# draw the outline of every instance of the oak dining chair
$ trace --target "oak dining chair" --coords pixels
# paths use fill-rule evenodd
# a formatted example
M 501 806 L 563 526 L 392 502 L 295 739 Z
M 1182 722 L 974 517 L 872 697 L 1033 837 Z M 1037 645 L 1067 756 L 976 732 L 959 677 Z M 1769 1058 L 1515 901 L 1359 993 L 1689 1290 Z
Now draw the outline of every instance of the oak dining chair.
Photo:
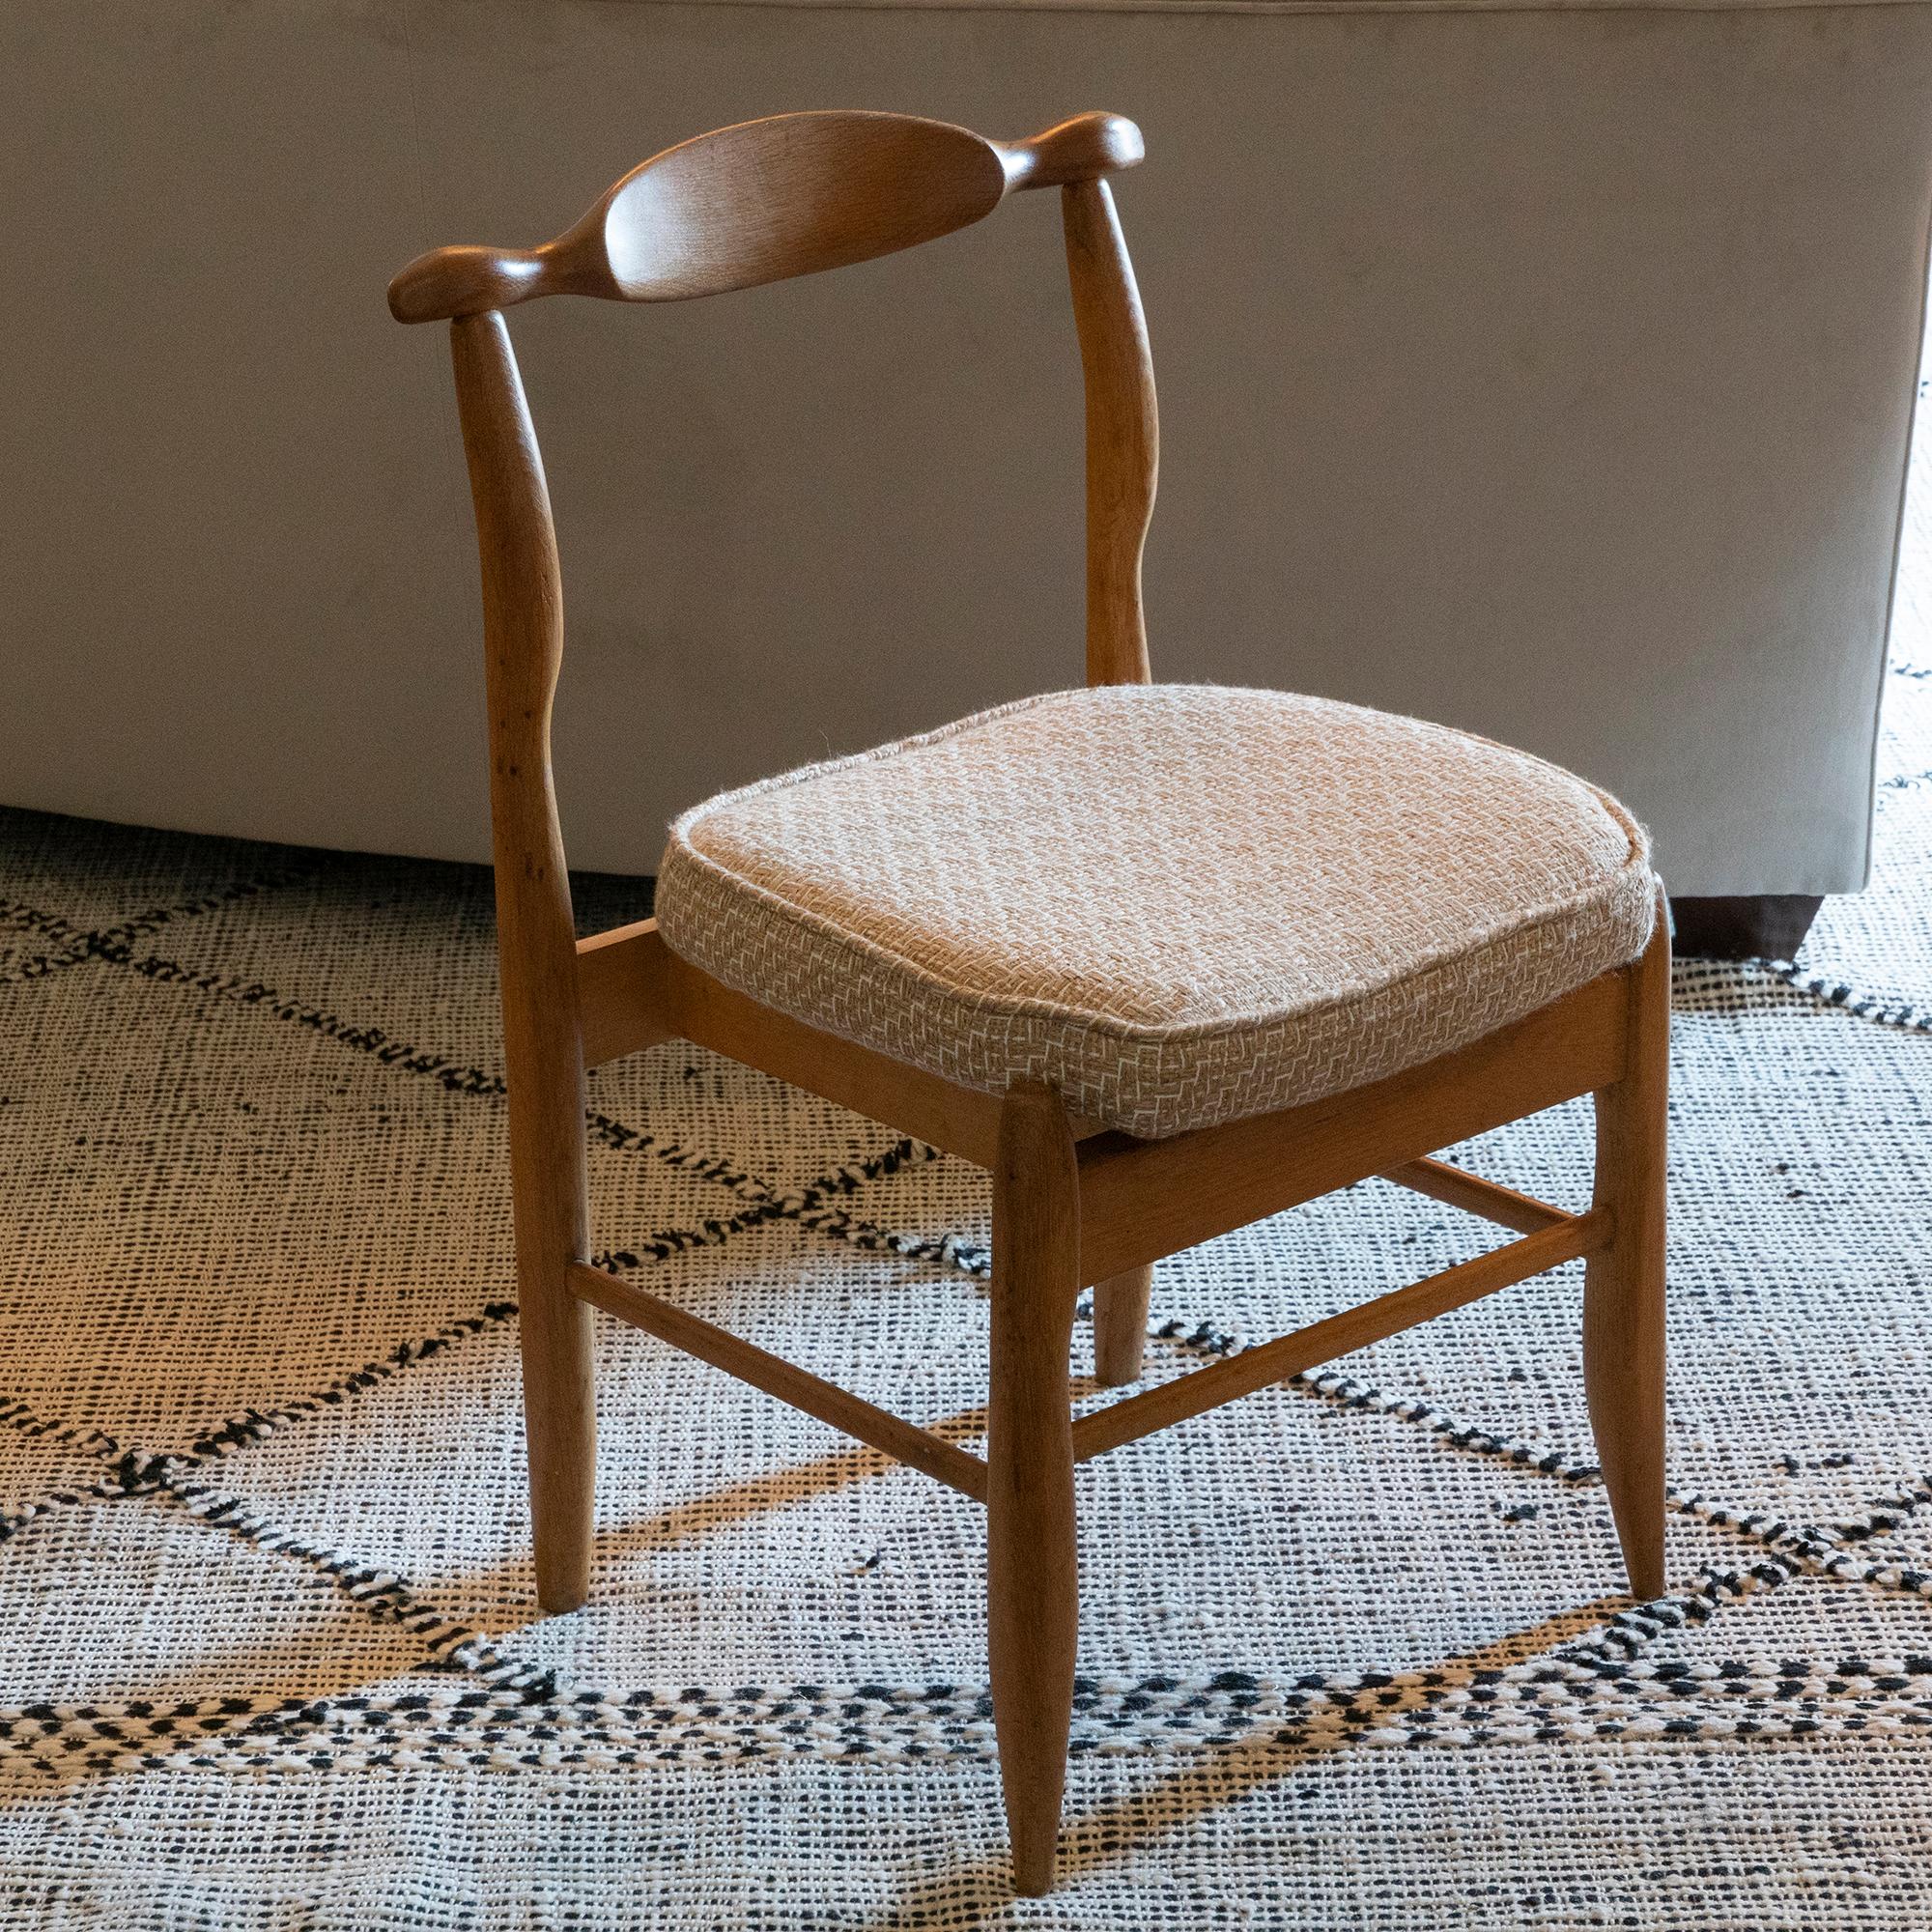
M 535 1571 L 542 1605 L 568 1611 L 588 1593 L 593 1478 L 592 1310 L 628 1321 L 980 1500 L 986 1508 L 990 1681 L 1016 1888 L 1037 1894 L 1053 1883 L 1073 1691 L 1077 1620 L 1076 1464 L 1571 1260 L 1585 1258 L 1581 1340 L 1588 1412 L 1632 1589 L 1645 1599 L 1662 1590 L 1663 1241 L 1669 945 L 1644 836 L 1615 801 L 1544 761 L 1445 727 L 1293 694 L 1150 682 L 1140 563 L 1155 488 L 1156 411 L 1147 328 L 1107 179 L 1144 157 L 1133 123 L 1092 113 L 1012 143 L 897 114 L 786 114 L 704 134 L 645 160 L 556 239 L 532 249 L 445 246 L 410 263 L 388 290 L 398 321 L 448 321 L 482 567 L 494 849 Z M 861 262 L 943 237 L 1037 187 L 1058 187 L 1087 405 L 1086 683 L 707 801 L 670 828 L 654 919 L 578 941 L 551 770 L 550 715 L 563 649 L 559 565 L 545 476 L 503 310 L 554 294 L 647 302 L 707 297 Z M 993 1216 L 989 1400 L 982 1458 L 588 1263 L 585 1068 L 670 1038 L 696 1042 L 990 1170 Z M 1076 1296 L 1093 1287 L 1096 1380 L 1117 1387 L 1139 1379 L 1152 1264 L 1186 1247 L 1376 1175 L 1499 1224 L 1520 1237 L 1435 1275 L 1075 1417 L 1069 1384 Z M 1569 1212 L 1435 1157 L 1466 1137 L 1585 1094 L 1595 1096 L 1596 1183 L 1588 1209 Z

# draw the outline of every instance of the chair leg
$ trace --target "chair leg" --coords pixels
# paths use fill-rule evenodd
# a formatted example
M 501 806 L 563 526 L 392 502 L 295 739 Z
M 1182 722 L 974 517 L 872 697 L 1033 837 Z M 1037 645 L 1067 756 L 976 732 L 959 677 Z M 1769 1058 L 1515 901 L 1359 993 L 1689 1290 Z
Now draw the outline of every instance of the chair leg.
M 1026 1082 L 1009 1091 L 1002 1117 L 994 1197 L 987 1506 L 990 1675 L 1015 1888 L 1021 1894 L 1042 1895 L 1053 1884 L 1071 1713 L 1078 1613 L 1068 1351 L 1079 1278 L 1078 1172 L 1071 1131 L 1057 1094 Z
M 1094 1294 L 1094 1356 L 1096 1379 L 1105 1387 L 1125 1386 L 1141 1376 L 1153 1269 L 1151 1265 L 1125 1271 L 1095 1286 Z
M 581 1605 L 588 1595 L 595 1471 L 595 1435 L 592 1311 L 568 1292 L 562 1263 L 519 1269 L 520 1334 L 537 1597 L 544 1611 L 562 1614 Z
M 1630 1001 L 1626 1071 L 1620 1082 L 1596 1094 L 1597 1137 L 1596 1206 L 1609 1208 L 1613 1222 L 1612 1243 L 1586 1261 L 1583 1323 L 1584 1375 L 1592 1427 L 1634 1596 L 1645 1601 L 1663 1590 L 1664 1492 L 1665 1199 L 1671 951 L 1661 903 L 1657 933 L 1647 952 L 1629 971 Z
M 584 1080 L 574 1008 L 553 992 L 547 997 L 526 984 L 518 955 L 506 951 L 503 960 L 506 1062 L 508 1066 L 510 1146 L 526 1428 L 537 1592 L 543 1609 L 558 1614 L 580 1606 L 588 1593 L 595 1472 L 593 1311 L 569 1291 L 568 1264 L 588 1253 L 587 1146 L 584 1127 Z

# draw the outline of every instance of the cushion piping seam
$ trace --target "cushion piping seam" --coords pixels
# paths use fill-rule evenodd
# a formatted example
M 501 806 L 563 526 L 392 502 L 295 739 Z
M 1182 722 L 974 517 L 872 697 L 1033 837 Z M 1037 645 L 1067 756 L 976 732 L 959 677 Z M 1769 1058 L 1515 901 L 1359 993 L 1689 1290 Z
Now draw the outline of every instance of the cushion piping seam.
M 1409 971 L 1363 988 L 1304 1005 L 1256 1009 L 1212 1019 L 1179 1022 L 1142 1022 L 1048 1000 L 973 992 L 883 947 L 866 935 L 853 933 L 783 898 L 679 841 L 675 854 L 700 871 L 726 881 L 783 919 L 807 927 L 823 941 L 865 953 L 884 967 L 915 981 L 922 989 L 968 1007 L 974 1013 L 1009 1019 L 1040 1019 L 1074 1024 L 1122 1039 L 1162 1044 L 1184 1044 L 1288 1021 L 1308 1022 L 1421 975 L 1463 963 L 1509 939 L 1532 933 L 1584 908 L 1594 909 L 1612 899 L 1636 870 L 1647 869 L 1645 852 L 1635 840 L 1624 865 L 1605 885 L 1585 897 L 1551 908 L 1541 908 L 1513 923 L 1502 925 L 1460 948 L 1418 962 Z

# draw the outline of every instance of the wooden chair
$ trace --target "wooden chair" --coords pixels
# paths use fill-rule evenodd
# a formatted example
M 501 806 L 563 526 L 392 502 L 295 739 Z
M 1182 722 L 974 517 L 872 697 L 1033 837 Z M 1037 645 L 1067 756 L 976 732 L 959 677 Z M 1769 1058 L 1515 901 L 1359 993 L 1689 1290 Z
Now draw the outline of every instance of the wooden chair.
M 1155 479 L 1155 394 L 1138 294 L 1105 178 L 1143 158 L 1133 124 L 1094 113 L 1012 144 L 905 116 L 828 113 L 781 116 L 706 134 L 645 161 L 556 240 L 528 251 L 447 246 L 412 262 L 388 292 L 399 321 L 448 320 L 484 586 L 494 839 L 536 1577 L 545 1608 L 568 1611 L 587 1593 L 594 1448 L 591 1310 L 632 1322 L 986 1504 L 991 1674 L 1016 1886 L 1039 1893 L 1053 1879 L 1077 1641 L 1074 1464 L 1575 1258 L 1587 1257 L 1582 1336 L 1589 1411 L 1633 1589 L 1647 1598 L 1662 1589 L 1662 1320 L 1668 946 L 1639 832 L 1568 775 L 1460 734 L 1285 696 L 1149 686 L 1139 571 Z M 558 559 L 538 447 L 501 310 L 554 293 L 645 301 L 703 297 L 862 261 L 932 240 L 985 216 L 1011 192 L 1058 185 L 1088 404 L 1087 689 L 973 722 L 956 733 L 733 798 L 675 831 L 657 909 L 674 944 L 650 921 L 577 942 L 552 781 L 549 725 L 562 645 Z M 772 917 L 790 939 L 882 971 L 925 971 L 870 947 L 869 907 L 833 917 L 738 876 L 712 829 L 761 837 L 759 811 L 801 809 L 884 848 L 891 819 L 866 786 L 913 784 L 923 805 L 964 794 L 990 758 L 1009 785 L 1052 784 L 1056 810 L 1118 810 L 1161 823 L 1159 803 L 1116 793 L 1222 729 L 1265 760 L 1301 729 L 1318 766 L 1329 734 L 1349 741 L 1321 784 L 1345 790 L 1365 759 L 1383 773 L 1353 808 L 1372 817 L 1417 758 L 1447 771 L 1459 829 L 1443 853 L 1410 842 L 1348 915 L 1394 963 L 1354 1007 L 1299 995 L 1285 1015 L 1185 1028 L 920 980 L 910 1009 L 841 1004 L 837 973 L 780 983 L 746 931 Z M 699 1044 L 890 1124 L 992 1171 L 994 1249 L 989 1418 L 984 1460 L 587 1264 L 585 1067 L 674 1037 Z M 1106 1385 L 1136 1379 L 1155 1260 L 1375 1174 L 1494 1221 L 1521 1236 L 1484 1256 L 1074 1420 L 1067 1362 L 1076 1295 L 1094 1284 L 1095 1365 Z M 1429 1156 L 1448 1144 L 1585 1093 L 1596 1096 L 1597 1180 L 1591 1208 L 1572 1214 Z M 1408 894 L 1426 910 L 1499 897 L 1482 942 L 1410 957 L 1374 923 L 1420 864 L 1453 875 Z M 1190 902 L 1292 953 L 1304 928 L 1348 942 L 1317 893 L 1293 919 L 1213 881 Z M 1565 812 L 1578 825 L 1576 891 L 1555 915 L 1527 902 Z M 1213 784 L 1176 781 L 1215 851 L 1242 852 Z M 1258 778 L 1285 827 L 1320 789 L 1286 769 Z M 1324 821 L 1323 880 L 1380 863 Z M 993 977 L 1007 964 L 969 912 L 948 944 Z M 1200 944 L 1195 921 L 1144 934 L 1152 972 L 1168 945 Z M 1068 788 L 1053 764 L 1063 736 L 1090 760 Z M 1408 838 L 1413 800 L 1377 836 Z M 1160 1056 L 1174 1054 L 1192 1084 L 1175 1089 Z M 1209 1047 L 1238 1072 L 1200 1074 Z M 1078 978 L 1077 944 L 1050 964 Z M 1467 861 L 1465 838 L 1502 857 Z

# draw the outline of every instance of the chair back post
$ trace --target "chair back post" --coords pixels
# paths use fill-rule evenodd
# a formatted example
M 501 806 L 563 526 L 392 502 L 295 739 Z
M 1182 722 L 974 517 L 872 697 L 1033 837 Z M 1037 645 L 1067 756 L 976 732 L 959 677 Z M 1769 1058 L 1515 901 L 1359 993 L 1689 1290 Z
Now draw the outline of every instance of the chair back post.
M 493 839 L 506 1065 L 512 1096 L 511 1149 L 520 1255 L 528 1242 L 550 1267 L 587 1253 L 585 1106 L 572 904 L 551 763 L 551 720 L 563 645 L 560 572 L 546 477 L 508 331 L 501 313 L 485 310 L 451 322 L 451 346 L 460 418 L 473 500 L 482 580 Z
M 1069 182 L 1062 187 L 1064 225 L 1071 293 L 1083 364 L 1086 403 L 1087 577 L 1087 681 L 1090 686 L 1151 681 L 1142 593 L 1142 556 L 1156 489 L 1158 443 L 1156 396 L 1148 332 L 1132 267 L 1109 185 L 1098 177 Z

